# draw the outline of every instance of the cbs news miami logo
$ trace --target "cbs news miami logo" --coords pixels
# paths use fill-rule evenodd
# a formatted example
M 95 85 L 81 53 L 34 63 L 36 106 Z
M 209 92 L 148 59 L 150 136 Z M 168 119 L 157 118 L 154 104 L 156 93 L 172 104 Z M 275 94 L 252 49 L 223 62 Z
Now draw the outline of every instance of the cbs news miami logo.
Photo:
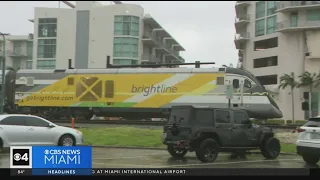
M 10 148 L 10 168 L 18 168 L 22 169 L 35 168 L 44 168 L 49 169 L 56 168 L 54 169 L 61 168 L 92 168 L 92 148 L 89 146 L 70 146 L 66 147 L 56 146 L 15 146 Z

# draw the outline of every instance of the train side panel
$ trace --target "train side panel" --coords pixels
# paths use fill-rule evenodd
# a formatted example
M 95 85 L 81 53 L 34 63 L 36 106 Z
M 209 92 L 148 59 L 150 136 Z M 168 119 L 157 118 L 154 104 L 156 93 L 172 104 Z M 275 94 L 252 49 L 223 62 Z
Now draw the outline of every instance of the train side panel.
M 35 78 L 35 86 L 27 92 L 16 92 L 22 96 L 17 103 L 20 106 L 28 106 L 33 107 L 37 106 L 58 107 L 118 107 L 149 108 L 159 108 L 164 107 L 179 97 L 192 95 L 203 94 L 211 91 L 216 88 L 216 83 L 217 77 L 224 77 L 224 73 L 203 73 L 199 74 L 183 73 L 178 74 L 170 73 L 165 74 L 74 74 L 66 75 L 65 77 L 50 84 L 37 84 L 37 80 Z M 44 87 L 36 91 L 36 86 Z

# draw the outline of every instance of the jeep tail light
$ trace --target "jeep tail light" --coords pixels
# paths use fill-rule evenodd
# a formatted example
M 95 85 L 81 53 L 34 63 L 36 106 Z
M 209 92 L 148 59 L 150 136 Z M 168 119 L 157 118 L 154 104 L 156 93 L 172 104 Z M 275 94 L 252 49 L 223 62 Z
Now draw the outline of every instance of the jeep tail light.
M 304 129 L 299 128 L 295 130 L 299 133 L 302 132 L 303 132 L 306 130 Z

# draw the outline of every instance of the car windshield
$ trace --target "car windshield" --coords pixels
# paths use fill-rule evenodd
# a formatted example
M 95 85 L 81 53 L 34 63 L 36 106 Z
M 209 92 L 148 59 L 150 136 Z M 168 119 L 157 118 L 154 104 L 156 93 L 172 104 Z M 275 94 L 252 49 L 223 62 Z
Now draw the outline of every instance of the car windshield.
M 316 117 L 314 118 L 310 118 L 308 122 L 302 126 L 305 127 L 320 127 L 320 117 Z
M 190 109 L 173 109 L 171 113 L 170 112 L 169 123 L 173 124 L 174 123 L 180 124 L 185 123 L 187 122 L 190 114 Z

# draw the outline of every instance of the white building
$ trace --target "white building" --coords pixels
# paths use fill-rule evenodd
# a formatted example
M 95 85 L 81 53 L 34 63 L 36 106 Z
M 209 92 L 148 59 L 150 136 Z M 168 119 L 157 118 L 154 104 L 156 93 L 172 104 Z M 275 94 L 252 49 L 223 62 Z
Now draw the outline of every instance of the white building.
M 320 53 L 319 49 L 320 45 L 320 1 L 237 1 L 235 5 L 237 16 L 235 21 L 235 25 L 237 34 L 235 38 L 236 49 L 239 49 L 239 55 L 244 69 L 248 70 L 256 76 L 270 90 L 274 92 L 275 98 L 279 105 L 284 115 L 284 119 L 292 119 L 291 95 L 289 90 L 278 90 L 279 78 L 284 74 L 294 72 L 297 77 L 305 71 L 314 72 L 318 73 L 320 69 Z M 304 98 L 304 93 L 308 91 L 305 87 L 294 90 L 295 118 L 299 120 L 308 118 L 308 112 L 302 111 L 301 103 L 306 100 Z M 313 115 L 318 115 L 320 112 L 320 89 L 315 89 L 312 95 Z
M 6 66 L 12 67 L 17 70 L 20 69 L 31 69 L 32 67 L 32 62 L 33 56 L 32 58 L 33 52 L 33 45 L 32 34 L 28 35 L 5 35 L 5 47 L 4 44 L 4 40 L 2 36 L 0 36 L 0 58 L 4 56 L 5 56 L 6 60 Z M 2 66 L 2 63 L 0 63 L 0 70 Z M 4 51 L 4 47 L 5 49 L 5 54 Z
M 185 49 L 164 29 L 149 15 L 144 14 L 144 10 L 141 6 L 132 4 L 102 5 L 95 1 L 76 1 L 75 9 L 53 8 L 35 8 L 34 19 L 34 39 L 33 68 L 42 69 L 64 69 L 68 67 L 68 59 L 72 59 L 73 67 L 78 68 L 106 68 L 106 56 L 111 56 L 111 63 L 120 65 L 139 64 L 143 62 L 150 62 L 175 63 L 184 62 L 184 59 L 178 54 Z

